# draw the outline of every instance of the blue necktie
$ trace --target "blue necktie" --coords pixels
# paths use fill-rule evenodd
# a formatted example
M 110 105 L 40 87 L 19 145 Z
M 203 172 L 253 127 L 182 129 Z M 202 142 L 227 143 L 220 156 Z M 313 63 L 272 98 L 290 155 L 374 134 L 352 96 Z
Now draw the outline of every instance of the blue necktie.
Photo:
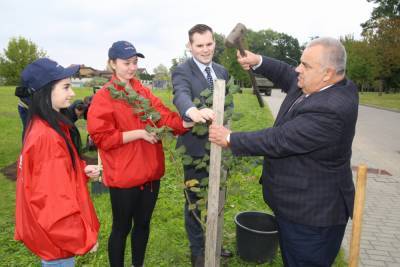
M 211 71 L 210 67 L 207 66 L 205 69 L 205 70 L 207 74 L 206 78 L 209 86 L 209 89 L 212 91 L 214 87 L 213 83 L 213 79 L 211 75 Z

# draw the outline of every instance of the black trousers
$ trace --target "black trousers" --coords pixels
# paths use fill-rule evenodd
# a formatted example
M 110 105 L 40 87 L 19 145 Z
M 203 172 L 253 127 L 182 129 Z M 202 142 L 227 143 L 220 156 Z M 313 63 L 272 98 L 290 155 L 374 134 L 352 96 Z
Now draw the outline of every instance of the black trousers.
M 205 235 L 200 223 L 196 219 L 193 213 L 197 213 L 199 219 L 201 214 L 198 209 L 191 211 L 188 208 L 189 204 L 186 198 L 184 209 L 185 229 L 189 240 L 191 253 L 194 256 L 199 256 L 204 255 Z M 209 176 L 208 172 L 204 169 L 198 170 L 191 166 L 184 166 L 184 175 L 185 181 L 193 179 L 196 179 L 200 182 L 204 178 Z M 185 189 L 191 203 L 195 203 L 199 198 L 196 193 Z
M 130 188 L 109 188 L 113 219 L 112 228 L 108 244 L 109 262 L 112 267 L 124 267 L 124 254 L 127 235 L 131 232 L 131 243 L 132 265 L 137 266 L 143 265 L 145 253 L 150 231 L 150 221 L 158 196 L 160 185 L 160 181 L 154 181 L 141 186 Z M 133 230 L 132 228 L 133 221 Z
M 277 216 L 277 220 L 281 252 L 284 266 L 289 267 L 330 267 L 333 263 L 339 251 L 344 234 L 346 225 L 337 225 L 325 227 L 320 227 L 297 224 Z

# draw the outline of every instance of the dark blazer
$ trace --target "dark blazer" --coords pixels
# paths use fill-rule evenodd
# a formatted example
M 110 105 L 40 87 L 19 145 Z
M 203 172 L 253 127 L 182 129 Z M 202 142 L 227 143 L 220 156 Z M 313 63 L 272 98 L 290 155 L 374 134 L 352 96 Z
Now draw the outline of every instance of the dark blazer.
M 263 56 L 263 64 L 255 71 L 270 79 L 278 87 L 283 89 L 287 94 L 282 104 L 273 127 L 254 132 L 231 134 L 231 149 L 235 155 L 264 155 L 263 173 L 261 177 L 264 199 L 276 215 L 296 223 L 315 226 L 329 226 L 347 223 L 348 217 L 353 214 L 354 188 L 350 163 L 351 155 L 351 149 L 358 112 L 358 94 L 356 86 L 349 80 L 345 79 L 324 90 L 310 95 L 288 112 L 293 102 L 302 94 L 297 85 L 297 74 L 292 67 L 282 62 Z
M 203 102 L 205 99 L 199 95 L 204 89 L 208 88 L 208 82 L 201 71 L 192 58 L 190 58 L 183 63 L 177 66 L 172 75 L 173 92 L 174 94 L 173 103 L 177 108 L 181 116 L 185 118 L 185 112 L 191 107 L 195 107 L 193 100 L 198 97 Z M 202 136 L 193 135 L 191 131 L 190 131 L 185 134 L 178 137 L 177 147 L 183 144 L 186 148 L 186 154 L 197 157 L 202 157 L 205 153 L 205 144 L 208 140 L 208 135 Z M 213 62 L 212 67 L 218 79 L 224 79 L 227 83 L 228 79 L 228 72 L 223 66 Z

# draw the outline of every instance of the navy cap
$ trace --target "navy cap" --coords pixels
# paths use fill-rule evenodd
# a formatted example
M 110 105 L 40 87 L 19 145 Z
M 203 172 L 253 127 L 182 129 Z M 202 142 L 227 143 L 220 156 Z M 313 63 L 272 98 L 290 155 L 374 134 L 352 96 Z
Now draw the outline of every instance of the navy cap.
M 144 58 L 143 54 L 137 52 L 134 46 L 130 43 L 126 41 L 116 41 L 118 42 L 114 42 L 108 52 L 108 55 L 109 59 L 116 59 L 118 58 L 123 59 L 127 59 L 135 56 L 139 57 Z
M 21 78 L 23 85 L 35 91 L 40 89 L 47 84 L 53 81 L 64 79 L 72 76 L 79 71 L 81 65 L 74 65 L 70 67 L 66 68 L 63 67 L 56 62 L 50 59 L 46 58 L 41 58 L 36 60 L 30 64 L 23 70 L 21 74 Z

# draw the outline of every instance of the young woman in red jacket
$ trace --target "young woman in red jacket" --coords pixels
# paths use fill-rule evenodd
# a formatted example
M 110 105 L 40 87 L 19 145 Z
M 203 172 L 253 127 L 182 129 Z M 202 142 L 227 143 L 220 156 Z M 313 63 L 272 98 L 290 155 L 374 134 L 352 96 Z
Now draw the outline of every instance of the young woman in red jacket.
M 144 58 L 143 54 L 137 52 L 135 48 L 131 43 L 124 41 L 118 41 L 113 44 L 109 51 L 109 66 L 114 72 L 112 79 L 99 90 L 93 98 L 88 114 L 88 131 L 99 151 L 103 166 L 103 181 L 109 188 L 113 219 L 112 229 L 108 243 L 109 261 L 111 266 L 124 266 L 124 255 L 126 238 L 134 224 L 131 234 L 132 266 L 142 266 L 150 230 L 150 221 L 156 202 L 160 185 L 160 179 L 164 174 L 164 156 L 162 144 L 155 134 L 146 131 L 146 126 L 168 127 L 172 129 L 174 134 L 183 134 L 191 124 L 183 121 L 176 112 L 171 111 L 134 77 L 137 69 L 138 57 Z M 157 120 L 143 119 L 143 115 L 133 105 L 138 102 L 147 102 L 156 114 Z M 139 100 L 132 104 L 126 98 L 140 96 Z
M 95 177 L 99 175 L 99 167 L 92 165 L 86 165 L 80 158 L 70 136 L 70 130 L 74 124 L 63 115 L 75 94 L 71 88 L 70 77 L 79 70 L 79 66 L 64 68 L 51 59 L 41 58 L 28 65 L 23 71 L 21 75 L 23 87 L 30 96 L 31 102 L 28 115 L 27 126 L 22 149 L 18 164 L 16 199 L 16 216 L 15 239 L 23 242 L 27 248 L 42 259 L 42 266 L 74 266 L 74 255 L 82 255 L 97 248 L 99 225 L 87 188 L 88 177 Z

